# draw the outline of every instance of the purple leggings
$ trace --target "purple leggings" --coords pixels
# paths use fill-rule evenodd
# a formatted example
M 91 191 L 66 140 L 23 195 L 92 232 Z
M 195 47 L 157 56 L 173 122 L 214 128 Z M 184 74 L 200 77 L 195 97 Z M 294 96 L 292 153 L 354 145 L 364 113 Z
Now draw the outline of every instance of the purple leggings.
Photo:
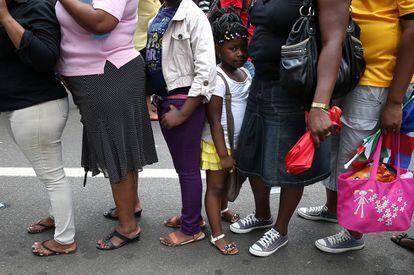
M 181 188 L 182 205 L 181 216 L 181 231 L 187 235 L 195 235 L 201 231 L 200 225 L 201 219 L 202 197 L 202 184 L 200 170 L 200 148 L 202 131 L 205 121 L 206 116 L 204 107 L 204 103 L 200 105 L 188 119 L 182 124 L 171 129 L 166 129 L 161 126 L 162 132 L 168 146 L 173 162 L 175 169 L 178 174 Z M 184 105 L 185 100 L 179 99 L 167 99 L 158 102 L 158 112 L 159 118 L 170 109 L 169 105 L 173 105 L 179 109 Z

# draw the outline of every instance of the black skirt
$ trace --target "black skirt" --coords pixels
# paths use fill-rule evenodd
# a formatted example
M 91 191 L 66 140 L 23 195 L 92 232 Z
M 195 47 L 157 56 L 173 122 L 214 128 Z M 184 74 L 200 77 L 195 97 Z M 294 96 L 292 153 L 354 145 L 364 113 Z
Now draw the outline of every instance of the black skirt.
M 128 171 L 141 171 L 144 166 L 158 161 L 155 148 L 154 140 L 145 98 L 145 75 L 143 58 L 139 56 L 118 69 L 111 63 L 107 61 L 105 67 L 104 74 L 72 77 L 64 77 L 76 104 L 79 108 L 83 125 L 82 166 L 87 171 L 92 171 L 93 176 L 103 172 L 105 177 L 109 178 L 111 184 L 117 183 L 127 178 Z

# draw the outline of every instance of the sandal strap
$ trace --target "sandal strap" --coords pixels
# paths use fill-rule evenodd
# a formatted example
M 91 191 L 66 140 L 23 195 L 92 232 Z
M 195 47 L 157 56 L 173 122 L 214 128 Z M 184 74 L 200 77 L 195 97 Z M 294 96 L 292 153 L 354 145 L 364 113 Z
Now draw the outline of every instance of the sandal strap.
M 44 229 L 56 227 L 53 225 L 49 225 L 43 224 L 40 220 L 39 222 L 32 224 L 29 226 L 31 228 L 35 226 L 40 226 L 44 228 Z
M 406 233 L 402 233 L 398 235 L 396 239 L 397 244 L 400 244 L 401 240 L 408 237 L 408 234 Z
M 71 251 L 57 251 L 51 248 L 45 244 L 47 242 L 51 240 L 45 240 L 47 241 L 43 241 L 41 244 L 42 247 L 51 252 L 57 255 L 60 254 L 64 254 L 71 253 Z
M 64 253 L 65 252 L 60 252 L 53 249 L 47 246 L 48 245 L 44 244 L 50 240 L 45 240 L 47 241 L 43 241 L 41 244 L 42 247 L 49 251 L 53 253 L 58 254 Z
M 181 218 L 178 216 L 173 216 L 171 217 L 165 221 L 165 225 L 166 224 L 177 226 L 181 224 Z
M 175 233 L 173 232 L 169 234 L 168 235 L 168 236 L 174 245 L 180 244 L 179 243 L 178 238 L 177 238 Z
M 211 235 L 211 243 L 215 244 L 215 242 L 219 240 L 224 238 L 225 236 L 225 234 L 222 234 L 216 237 L 213 237 L 213 235 Z
M 221 214 L 222 214 L 229 211 L 229 210 L 228 206 L 226 209 L 222 210 L 221 209 Z
M 43 223 L 42 220 L 42 219 L 39 220 L 29 225 L 29 227 L 38 226 L 36 225 L 41 226 L 45 228 L 55 227 L 54 223 L 53 225 L 48 225 Z M 54 221 L 53 218 L 52 220 Z
M 224 250 L 228 253 L 234 250 L 234 249 L 238 249 L 237 248 L 234 243 L 231 243 L 227 244 L 224 248 Z
M 114 210 L 118 209 L 116 207 L 112 207 L 104 213 L 104 216 L 109 216 L 113 217 L 113 214 Z
M 111 238 L 115 236 L 116 237 L 117 237 L 123 241 L 123 242 L 127 243 L 131 241 L 132 240 L 134 239 L 131 239 L 121 234 L 116 230 L 114 230 L 112 234 L 112 237 Z

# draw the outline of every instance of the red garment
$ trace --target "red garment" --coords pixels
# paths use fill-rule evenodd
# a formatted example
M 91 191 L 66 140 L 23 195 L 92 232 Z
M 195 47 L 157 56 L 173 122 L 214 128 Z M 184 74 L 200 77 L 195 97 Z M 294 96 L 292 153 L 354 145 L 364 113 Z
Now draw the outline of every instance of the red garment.
M 248 27 L 249 39 L 249 42 L 253 34 L 254 28 L 250 23 L 250 27 L 249 28 L 248 25 L 248 8 L 250 4 L 251 0 L 220 0 L 220 7 L 223 8 L 227 8 L 232 7 L 241 10 L 240 15 L 240 16 L 244 23 L 246 27 Z

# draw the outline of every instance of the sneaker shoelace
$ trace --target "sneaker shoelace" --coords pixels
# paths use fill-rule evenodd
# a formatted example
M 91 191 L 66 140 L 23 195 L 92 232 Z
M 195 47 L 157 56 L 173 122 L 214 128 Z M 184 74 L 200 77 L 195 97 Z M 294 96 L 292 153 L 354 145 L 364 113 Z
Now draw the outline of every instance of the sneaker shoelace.
M 341 232 L 332 236 L 327 237 L 327 239 L 331 245 L 339 244 L 340 243 L 351 239 L 351 237 L 349 233 L 345 231 L 341 231 Z
M 309 213 L 316 215 L 318 215 L 324 210 L 325 206 L 326 205 L 320 205 L 322 206 L 310 207 L 309 209 Z
M 241 222 L 243 226 L 255 224 L 253 223 L 256 223 L 260 221 L 256 218 L 254 213 L 253 213 L 249 215 L 245 218 L 240 220 L 240 222 Z
M 267 231 L 262 238 L 258 241 L 262 246 L 266 248 L 270 246 L 272 243 L 280 238 L 280 233 L 273 229 L 268 231 Z

